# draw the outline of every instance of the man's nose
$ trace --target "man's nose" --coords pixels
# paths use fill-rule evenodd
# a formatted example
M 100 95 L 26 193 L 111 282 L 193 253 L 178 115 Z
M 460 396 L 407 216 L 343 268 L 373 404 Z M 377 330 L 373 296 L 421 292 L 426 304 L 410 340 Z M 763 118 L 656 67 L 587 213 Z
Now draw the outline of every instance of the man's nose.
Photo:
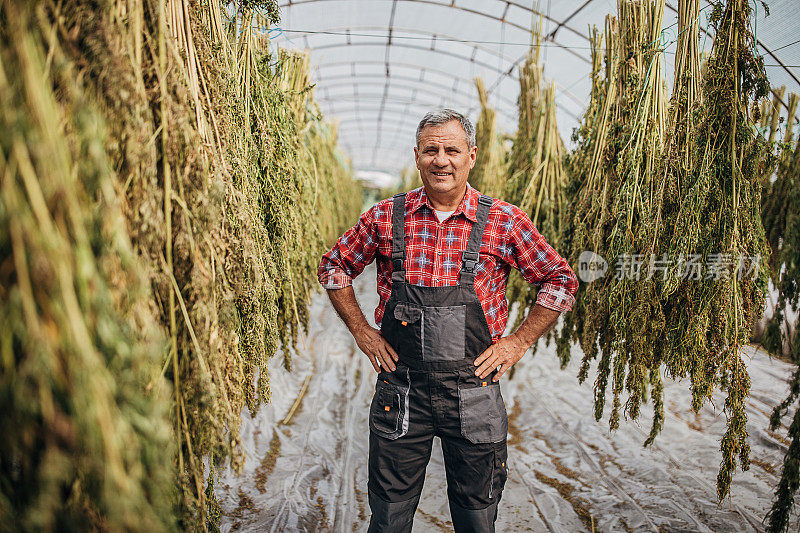
M 438 166 L 446 166 L 448 163 L 445 156 L 446 155 L 443 150 L 441 150 L 435 155 L 433 161 L 432 160 L 433 165 Z

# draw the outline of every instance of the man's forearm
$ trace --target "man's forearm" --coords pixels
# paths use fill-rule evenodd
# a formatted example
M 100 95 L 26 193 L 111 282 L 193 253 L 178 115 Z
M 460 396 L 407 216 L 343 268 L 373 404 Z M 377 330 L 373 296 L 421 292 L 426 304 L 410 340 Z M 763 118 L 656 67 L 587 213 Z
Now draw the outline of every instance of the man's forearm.
M 531 346 L 554 325 L 560 313 L 537 303 L 516 331 L 509 336 L 521 344 L 527 349 Z
M 357 301 L 352 286 L 339 289 L 326 289 L 334 308 L 353 336 L 358 346 L 369 358 L 376 372 L 380 372 L 382 368 L 392 372 L 396 370 L 396 363 L 399 359 L 398 355 L 387 341 L 381 335 L 379 330 L 369 325 Z
M 365 326 L 369 326 L 365 316 L 358 303 L 352 286 L 348 286 L 340 289 L 327 289 L 327 293 L 334 308 L 349 330 L 355 336 Z

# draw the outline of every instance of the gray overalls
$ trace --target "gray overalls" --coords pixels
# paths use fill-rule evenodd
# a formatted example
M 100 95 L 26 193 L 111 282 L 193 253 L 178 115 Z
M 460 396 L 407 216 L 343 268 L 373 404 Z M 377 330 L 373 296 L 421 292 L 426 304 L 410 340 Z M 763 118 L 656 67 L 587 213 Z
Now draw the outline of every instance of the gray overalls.
M 463 264 L 458 285 L 442 287 L 424 287 L 407 283 L 405 277 L 405 193 L 393 197 L 392 258 L 393 266 L 391 294 L 385 306 L 381 334 L 397 352 L 399 361 L 395 372 L 382 371 L 378 376 L 370 411 L 369 478 L 369 503 L 372 511 L 369 532 L 409 532 L 422 489 L 434 436 L 440 437 L 444 456 L 451 516 L 456 532 L 494 532 L 497 507 L 506 478 L 506 441 L 508 422 L 499 384 L 491 382 L 494 373 L 481 380 L 475 374 L 474 360 L 491 344 L 491 337 L 484 313 L 473 286 L 480 247 L 492 199 L 482 195 L 466 249 L 462 254 Z

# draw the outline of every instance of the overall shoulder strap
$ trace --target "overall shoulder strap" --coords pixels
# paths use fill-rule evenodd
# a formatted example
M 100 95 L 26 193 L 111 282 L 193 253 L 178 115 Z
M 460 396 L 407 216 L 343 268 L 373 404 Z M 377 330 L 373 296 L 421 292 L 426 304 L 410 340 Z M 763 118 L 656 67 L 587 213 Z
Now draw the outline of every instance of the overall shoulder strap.
M 466 250 L 462 252 L 462 267 L 460 275 L 460 285 L 472 284 L 474 282 L 476 267 L 479 261 L 479 253 L 482 240 L 490 209 L 493 201 L 491 197 L 484 195 L 480 195 L 478 202 L 478 206 L 476 214 L 476 221 L 472 226 Z
M 393 269 L 392 276 L 392 281 L 405 282 L 405 271 L 404 267 L 405 255 L 405 226 L 404 222 L 406 193 L 404 192 L 393 195 L 392 234 L 392 257 L 391 255 Z

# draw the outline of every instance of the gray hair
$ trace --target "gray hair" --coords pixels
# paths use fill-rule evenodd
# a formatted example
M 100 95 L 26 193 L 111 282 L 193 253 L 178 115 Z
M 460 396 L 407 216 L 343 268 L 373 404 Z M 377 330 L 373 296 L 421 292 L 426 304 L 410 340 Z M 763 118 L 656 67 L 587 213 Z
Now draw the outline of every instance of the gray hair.
M 453 120 L 459 121 L 467 137 L 468 149 L 476 145 L 476 136 L 475 129 L 471 121 L 464 115 L 450 108 L 441 108 L 427 113 L 418 124 L 416 131 L 416 143 L 419 147 L 420 138 L 422 129 L 427 126 L 432 126 L 444 124 Z

